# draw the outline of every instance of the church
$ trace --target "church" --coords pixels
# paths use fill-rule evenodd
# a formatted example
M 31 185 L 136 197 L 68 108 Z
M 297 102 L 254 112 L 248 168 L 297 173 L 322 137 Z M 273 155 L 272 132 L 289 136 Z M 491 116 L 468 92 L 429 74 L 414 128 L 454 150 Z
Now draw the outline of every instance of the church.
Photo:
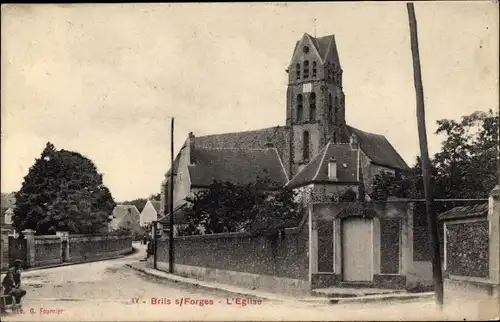
M 346 124 L 346 101 L 342 80 L 343 73 L 334 35 L 315 38 L 306 33 L 295 45 L 289 66 L 286 71 L 288 75 L 285 125 L 250 131 L 200 136 L 190 133 L 175 159 L 173 166 L 166 175 L 161 188 L 162 205 L 161 214 L 168 194 L 164 187 L 169 184 L 170 171 L 174 170 L 174 204 L 175 222 L 182 225 L 182 210 L 186 205 L 185 198 L 201 189 L 206 189 L 214 180 L 245 184 L 260 178 L 268 178 L 270 191 L 285 186 L 296 190 L 303 203 L 331 200 L 346 188 L 357 192 L 361 182 L 368 190 L 376 174 L 382 171 L 393 173 L 408 169 L 407 164 L 384 136 L 363 131 Z

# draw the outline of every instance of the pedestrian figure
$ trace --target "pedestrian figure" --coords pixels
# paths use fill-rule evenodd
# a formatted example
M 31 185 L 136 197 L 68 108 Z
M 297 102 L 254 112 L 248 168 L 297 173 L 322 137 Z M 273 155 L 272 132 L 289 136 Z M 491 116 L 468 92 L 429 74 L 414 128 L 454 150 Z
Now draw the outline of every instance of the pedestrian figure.
M 143 238 L 143 244 L 146 245 L 147 245 L 148 239 L 149 239 L 147 234 L 145 234 Z
M 14 297 L 15 301 L 15 306 L 20 307 L 21 303 L 21 299 L 26 295 L 26 291 L 21 288 L 21 276 L 20 269 L 22 264 L 22 260 L 16 259 L 13 266 L 9 268 L 8 272 L 2 281 L 2 285 L 4 289 L 4 295 L 8 295 Z

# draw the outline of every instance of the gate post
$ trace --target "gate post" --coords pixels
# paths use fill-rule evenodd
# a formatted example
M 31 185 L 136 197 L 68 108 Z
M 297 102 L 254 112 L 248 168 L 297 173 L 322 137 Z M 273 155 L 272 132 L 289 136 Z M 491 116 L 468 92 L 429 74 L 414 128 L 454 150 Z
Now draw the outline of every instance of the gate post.
M 1 269 L 2 271 L 8 269 L 9 263 L 9 248 L 10 250 L 9 241 L 9 237 L 10 229 L 6 228 L 1 228 L 1 245 L 2 243 L 1 249 L 2 247 L 1 256 Z
M 35 231 L 30 229 L 27 229 L 22 231 L 23 236 L 24 235 L 26 242 L 26 261 L 27 267 L 31 267 L 35 266 Z
M 60 239 L 61 250 L 60 255 L 61 259 L 61 263 L 70 261 L 70 247 L 69 243 L 68 232 L 61 232 L 57 231 L 56 234 Z

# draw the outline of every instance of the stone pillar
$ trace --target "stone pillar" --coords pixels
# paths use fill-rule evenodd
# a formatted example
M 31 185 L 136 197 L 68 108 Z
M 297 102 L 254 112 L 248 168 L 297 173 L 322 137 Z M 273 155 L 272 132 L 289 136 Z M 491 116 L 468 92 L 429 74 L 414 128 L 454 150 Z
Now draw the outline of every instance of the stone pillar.
M 380 222 L 380 218 L 376 217 L 372 219 L 372 244 L 373 248 L 372 259 L 372 275 L 376 275 L 380 274 L 381 260 L 381 235 Z
M 342 271 L 342 241 L 341 228 L 342 220 L 339 218 L 334 218 L 334 270 L 335 274 L 340 275 Z
M 309 278 L 310 282 L 313 274 L 317 273 L 318 269 L 318 244 L 317 225 L 316 220 L 313 218 L 314 214 L 312 205 L 310 205 L 309 208 L 309 266 Z
M 35 250 L 36 252 L 35 245 L 35 231 L 30 229 L 27 229 L 22 231 L 22 235 L 23 233 L 25 240 L 26 238 L 26 261 L 27 267 L 31 267 L 35 266 Z
M 408 276 L 412 268 L 413 258 L 413 219 L 414 203 L 408 203 L 406 209 L 406 213 L 402 221 L 401 232 L 401 260 L 400 275 Z
M 489 277 L 490 281 L 496 284 L 500 284 L 500 185 L 497 185 L 490 194 L 489 200 L 488 219 L 490 227 L 489 242 Z
M 60 238 L 61 246 L 60 256 L 61 262 L 68 261 L 70 260 L 69 236 L 69 232 L 61 232 L 57 231 L 56 234 Z
M 10 230 L 7 228 L 1 228 L 1 250 L 2 248 L 1 255 L 1 269 L 7 269 L 9 265 L 9 245 L 8 243 Z

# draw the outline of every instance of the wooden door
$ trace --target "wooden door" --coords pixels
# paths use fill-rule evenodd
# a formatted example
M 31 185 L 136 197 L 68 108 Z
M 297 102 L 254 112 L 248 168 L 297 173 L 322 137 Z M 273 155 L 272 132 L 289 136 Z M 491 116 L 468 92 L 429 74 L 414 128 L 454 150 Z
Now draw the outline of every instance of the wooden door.
M 343 256 L 342 260 L 343 264 L 343 277 L 345 281 L 355 281 L 357 282 L 372 281 L 373 275 L 372 263 L 373 249 L 372 226 L 372 219 L 354 218 L 348 218 L 343 221 L 342 226 L 342 240 Z

